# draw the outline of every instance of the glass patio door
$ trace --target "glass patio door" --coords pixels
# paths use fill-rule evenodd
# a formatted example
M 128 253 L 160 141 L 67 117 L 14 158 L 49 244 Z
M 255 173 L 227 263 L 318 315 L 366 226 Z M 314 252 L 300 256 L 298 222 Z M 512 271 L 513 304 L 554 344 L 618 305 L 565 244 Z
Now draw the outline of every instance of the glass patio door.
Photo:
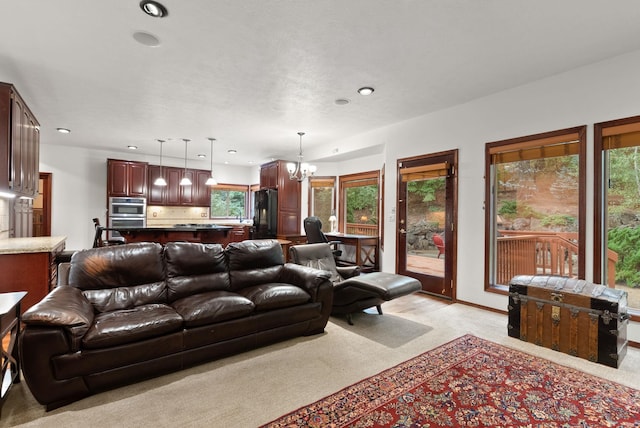
M 454 261 L 456 244 L 455 223 L 455 197 L 456 185 L 455 168 L 457 157 L 457 150 L 431 155 L 399 160 L 398 165 L 399 180 L 398 185 L 397 249 L 398 273 L 416 278 L 421 282 L 423 291 L 449 298 L 454 298 Z

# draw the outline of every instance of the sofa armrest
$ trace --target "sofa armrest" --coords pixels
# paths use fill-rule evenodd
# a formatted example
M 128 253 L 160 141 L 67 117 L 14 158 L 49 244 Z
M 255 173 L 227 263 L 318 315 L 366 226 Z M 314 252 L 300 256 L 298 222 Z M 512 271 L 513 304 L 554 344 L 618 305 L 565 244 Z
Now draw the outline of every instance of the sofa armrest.
M 350 278 L 353 277 L 360 275 L 362 269 L 358 266 L 336 266 L 336 269 L 339 275 L 344 279 Z
M 60 286 L 53 289 L 45 298 L 35 305 L 30 308 L 23 314 L 21 319 L 24 324 L 35 326 L 63 327 L 67 330 L 70 336 L 73 351 L 79 349 L 81 339 L 94 321 L 94 312 L 92 304 L 85 298 L 80 289 L 69 286 Z
M 70 263 L 68 262 L 63 262 L 58 264 L 57 274 L 57 285 L 59 286 L 63 285 L 67 285 L 70 283 L 68 282 L 70 267 Z
M 330 281 L 331 274 L 327 271 L 322 270 L 296 264 L 292 263 L 285 263 L 281 271 L 281 276 L 280 280 L 285 283 L 293 284 L 306 290 L 311 295 L 313 300 L 317 302 L 317 291 L 318 287 L 325 283 L 331 284 Z

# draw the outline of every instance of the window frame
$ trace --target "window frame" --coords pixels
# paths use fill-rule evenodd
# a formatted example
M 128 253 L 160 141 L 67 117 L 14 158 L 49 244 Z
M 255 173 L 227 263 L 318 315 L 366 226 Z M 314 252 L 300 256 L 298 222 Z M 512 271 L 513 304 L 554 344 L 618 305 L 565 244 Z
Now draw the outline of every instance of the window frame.
M 337 212 L 336 202 L 337 196 L 336 181 L 336 176 L 313 176 L 308 178 L 308 193 L 307 210 L 309 216 L 316 216 L 314 199 L 314 188 L 332 188 L 332 195 L 331 210 L 333 213 Z M 323 222 L 324 230 L 328 232 L 328 223 L 325 227 Z
M 531 150 L 537 147 L 544 147 L 549 145 L 556 144 L 573 137 L 577 138 L 579 175 L 578 182 L 578 277 L 584 279 L 586 266 L 586 168 L 586 125 L 580 126 L 487 143 L 485 145 L 485 195 L 484 199 L 485 221 L 485 234 L 494 239 L 485 239 L 484 264 L 484 290 L 501 294 L 508 294 L 508 285 L 491 283 L 491 274 L 497 269 L 491 264 L 495 263 L 494 254 L 496 234 L 495 196 L 493 192 L 494 184 L 493 165 L 494 167 L 493 156 L 499 153 L 511 152 L 515 149 Z
M 604 153 L 606 149 L 604 142 L 605 137 L 609 135 L 617 135 L 636 131 L 640 131 L 640 115 L 626 118 L 597 123 L 594 124 L 594 148 L 593 152 L 594 163 L 593 167 L 594 175 L 594 215 L 593 238 L 593 281 L 600 283 L 607 284 L 603 277 L 605 270 L 603 266 L 605 252 L 603 246 L 603 235 L 606 229 L 604 225 L 605 217 L 605 179 L 604 175 L 606 171 L 603 163 L 605 159 Z M 629 308 L 629 314 L 632 321 L 640 322 L 640 312 L 635 308 Z
M 216 185 L 211 187 L 210 194 L 210 198 L 211 200 L 211 193 L 222 190 L 225 191 L 240 191 L 244 193 L 245 202 L 243 219 L 249 218 L 250 202 L 250 194 L 251 194 L 249 185 L 244 185 L 224 183 L 220 183 Z M 236 219 L 236 217 L 230 216 L 213 216 L 213 212 L 210 200 L 209 207 L 209 219 L 214 220 Z
M 377 227 L 377 236 L 380 237 L 380 224 L 382 223 L 383 215 L 380 202 L 381 196 L 380 170 L 373 170 L 364 172 L 339 176 L 339 196 L 338 227 L 338 232 L 346 233 L 346 210 L 347 206 L 346 201 L 346 189 L 353 187 L 359 187 L 374 184 L 378 186 L 377 199 L 378 220 Z

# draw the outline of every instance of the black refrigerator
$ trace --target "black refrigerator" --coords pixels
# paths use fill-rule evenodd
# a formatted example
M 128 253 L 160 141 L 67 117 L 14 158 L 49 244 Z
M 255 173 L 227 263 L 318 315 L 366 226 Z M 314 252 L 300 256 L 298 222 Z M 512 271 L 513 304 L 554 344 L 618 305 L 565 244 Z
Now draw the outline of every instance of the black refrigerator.
M 254 217 L 254 230 L 253 239 L 275 238 L 277 234 L 277 219 L 278 203 L 277 190 L 273 189 L 263 189 L 255 192 Z

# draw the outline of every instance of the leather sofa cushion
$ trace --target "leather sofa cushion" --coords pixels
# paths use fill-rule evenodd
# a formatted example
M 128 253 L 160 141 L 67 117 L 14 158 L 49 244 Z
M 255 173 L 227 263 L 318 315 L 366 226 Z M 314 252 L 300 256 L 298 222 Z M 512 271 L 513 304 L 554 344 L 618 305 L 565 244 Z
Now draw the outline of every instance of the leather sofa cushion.
M 255 305 L 257 311 L 262 311 L 288 307 L 303 304 L 311 300 L 311 296 L 304 290 L 299 287 L 293 285 L 281 283 L 268 283 L 242 289 L 238 292 L 252 301 Z
M 165 256 L 167 273 L 168 298 L 169 302 L 188 296 L 208 291 L 219 290 L 228 290 L 230 286 L 223 247 L 218 244 L 208 244 L 181 242 L 170 242 L 165 245 Z
M 229 271 L 235 271 L 244 270 L 249 268 L 254 269 L 259 269 L 284 264 L 284 258 L 281 245 L 277 240 L 253 240 L 251 241 L 235 242 L 229 243 L 225 250 L 228 257 Z
M 224 291 L 211 291 L 190 296 L 180 299 L 172 303 L 172 306 L 176 311 L 184 319 L 186 327 L 193 327 L 208 324 L 216 323 L 242 317 L 253 312 L 256 306 L 247 298 L 232 292 Z
M 69 275 L 69 284 L 83 290 L 94 289 L 105 289 L 117 287 L 139 285 L 164 281 L 163 246 L 157 243 L 135 243 L 131 244 L 89 249 L 75 252 L 72 257 Z
M 96 290 L 86 290 L 82 292 L 85 297 L 93 306 L 98 313 L 129 309 L 139 306 L 157 303 L 164 303 L 166 300 L 166 286 L 164 282 L 158 282 L 156 283 L 139 285 L 137 286 L 127 286 Z
M 83 346 L 89 349 L 95 349 L 115 346 L 138 341 L 162 335 L 182 329 L 183 323 L 182 317 L 171 307 L 163 304 L 149 304 L 130 309 L 108 312 L 96 315 L 93 323 L 82 340 Z
M 231 291 L 236 291 L 246 288 L 266 283 L 277 282 L 282 282 L 281 278 L 283 265 L 277 265 L 256 269 L 249 269 L 230 271 L 229 276 L 231 283 Z

